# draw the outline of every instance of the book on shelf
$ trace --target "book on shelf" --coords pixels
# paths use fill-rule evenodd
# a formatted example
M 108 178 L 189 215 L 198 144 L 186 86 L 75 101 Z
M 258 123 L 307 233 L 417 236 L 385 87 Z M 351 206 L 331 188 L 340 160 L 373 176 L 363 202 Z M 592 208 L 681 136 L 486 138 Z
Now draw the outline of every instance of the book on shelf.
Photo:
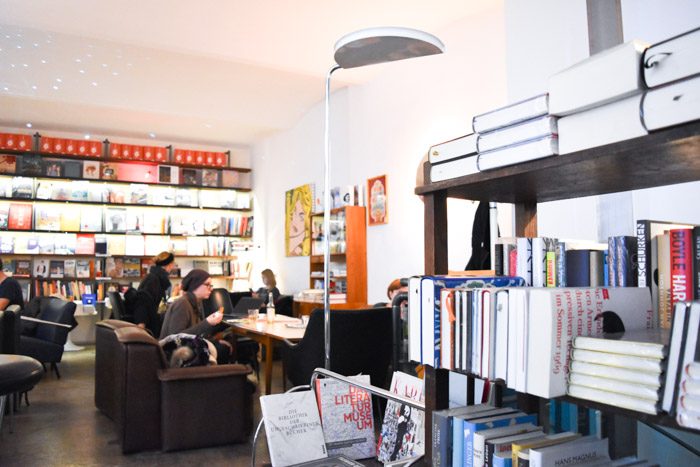
M 666 356 L 668 347 L 670 334 L 668 330 L 655 328 L 657 329 L 645 329 L 620 333 L 611 333 L 600 337 L 588 336 L 578 336 L 573 339 L 573 348 L 602 352 L 652 358 L 661 360 Z
M 52 184 L 52 188 L 51 199 L 53 200 L 66 201 L 70 200 L 72 187 L 70 183 L 61 181 L 56 181 Z
M 76 247 L 77 241 L 77 235 L 74 233 L 66 233 L 54 235 L 54 253 L 62 255 L 74 255 Z
M 106 235 L 107 243 L 107 249 L 106 253 L 111 256 L 121 256 L 125 255 L 126 249 L 126 235 Z
M 320 415 L 327 449 L 330 455 L 341 454 L 353 459 L 364 459 L 376 456 L 376 449 L 371 395 L 367 392 L 343 382 L 331 379 L 316 379 L 316 389 Z M 359 375 L 351 378 L 359 382 L 370 383 L 369 375 Z
M 557 118 L 550 115 L 544 115 L 517 124 L 504 127 L 485 133 L 478 134 L 477 144 L 479 154 L 480 153 L 508 146 L 517 143 L 541 138 L 557 134 Z
M 638 280 L 637 282 L 639 287 L 648 287 L 652 286 L 653 280 L 652 257 L 654 256 L 651 251 L 652 239 L 666 230 L 686 228 L 693 228 L 693 225 L 664 221 L 644 219 L 636 220 L 637 254 L 637 264 Z
M 102 208 L 91 206 L 80 206 L 80 232 L 102 232 Z
M 343 455 L 330 455 L 329 457 L 295 464 L 289 467 L 363 467 L 364 464 L 355 461 Z M 387 463 L 384 467 L 390 467 Z M 397 465 L 396 467 L 402 467 Z
M 472 127 L 475 133 L 486 133 L 486 132 L 518 123 L 548 114 L 549 104 L 549 98 L 548 94 L 540 94 L 485 113 L 474 116 L 472 122 Z
M 91 261 L 84 259 L 78 259 L 76 261 L 76 265 L 75 278 L 89 278 L 91 275 Z
M 35 205 L 34 214 L 35 217 L 34 222 L 34 229 L 44 231 L 57 231 L 61 230 L 61 214 L 63 213 L 54 206 L 44 205 L 38 204 L 40 205 Z
M 502 452 L 494 447 L 500 438 L 525 435 L 525 438 L 514 438 L 508 440 L 508 449 L 513 442 L 536 437 L 543 437 L 542 429 L 543 428 L 531 423 L 508 425 L 503 427 L 493 428 L 476 431 L 473 436 L 473 456 L 472 465 L 475 467 L 482 467 L 485 465 L 491 465 L 491 458 L 495 452 Z
M 7 230 L 8 228 L 9 209 L 9 205 L 5 204 L 0 204 L 0 230 Z
M 63 161 L 55 159 L 44 159 L 42 162 L 42 175 L 53 177 L 60 177 L 64 176 L 63 171 Z
M 63 177 L 69 178 L 78 179 L 82 177 L 83 169 L 81 161 L 66 160 L 62 161 L 63 171 Z
M 88 201 L 88 195 L 90 183 L 86 181 L 72 181 L 70 184 L 71 188 L 69 201 L 84 202 Z
M 23 155 L 18 161 L 18 170 L 22 175 L 27 176 L 38 176 L 42 175 L 42 163 L 43 157 L 36 155 Z
M 608 447 L 609 443 L 607 438 L 599 439 L 595 436 L 587 436 L 546 447 L 530 448 L 530 461 L 529 465 L 532 467 L 539 467 L 559 465 L 571 465 L 595 458 L 607 459 L 609 464 L 609 454 Z
M 0 253 L 6 254 L 10 254 L 14 253 L 14 238 L 3 234 L 0 238 Z
M 681 394 L 680 390 L 691 376 L 686 369 L 695 362 L 700 360 L 700 301 L 695 301 L 687 306 L 683 319 L 683 334 L 681 338 L 680 352 L 678 354 L 678 361 L 676 365 L 675 385 L 674 386 L 669 412 L 672 415 L 678 411 L 678 401 Z M 671 372 L 671 364 L 669 359 L 668 377 L 666 383 L 669 384 L 669 380 L 675 376 Z M 675 307 L 677 312 L 679 307 Z M 666 407 L 664 398 L 664 408 Z M 672 330 L 675 334 L 676 329 Z M 676 336 L 672 336 L 672 341 L 675 337 Z
M 444 162 L 433 164 L 430 166 L 429 182 L 437 182 L 469 175 L 477 173 L 480 171 L 478 165 L 478 155 L 470 155 L 449 160 Z
M 19 259 L 15 261 L 14 277 L 21 278 L 26 278 L 30 277 L 31 273 L 31 260 Z
M 76 255 L 95 255 L 95 234 L 76 234 L 76 244 L 75 251 Z
M 107 236 L 103 235 L 95 235 L 95 254 L 98 255 L 106 255 L 108 250 L 107 245 Z
M 86 160 L 82 161 L 83 167 L 82 178 L 89 179 L 99 179 L 101 171 L 100 168 L 100 161 L 92 161 Z
M 511 447 L 512 449 L 511 457 L 512 465 L 516 467 L 519 465 L 519 461 L 518 457 L 520 452 L 527 452 L 531 449 L 535 449 L 560 444 L 574 440 L 582 436 L 578 433 L 568 431 L 550 435 L 548 435 L 539 439 L 526 440 L 519 442 L 514 442 Z
M 653 401 L 655 402 L 659 400 L 659 387 L 650 386 L 601 377 L 581 374 L 572 371 L 569 375 L 569 384 L 583 387 L 592 388 L 600 391 L 623 395 L 635 398 Z
M 118 164 L 112 163 L 101 163 L 101 174 L 100 178 L 104 180 L 118 180 Z
M 162 165 L 158 165 L 158 183 L 171 184 L 179 184 L 179 168 L 176 166 Z
M 140 258 L 130 258 L 128 257 L 123 259 L 123 277 L 133 277 L 137 278 L 141 276 Z
M 325 458 L 328 454 L 326 449 L 322 427 L 313 391 L 302 391 L 283 394 L 260 396 L 260 402 L 272 467 L 278 467 Z
M 129 186 L 130 194 L 129 199 L 129 203 L 134 204 L 148 204 L 148 185 L 144 185 L 143 183 L 133 183 Z
M 393 461 L 424 454 L 424 413 L 407 405 L 394 401 L 388 400 L 378 442 L 378 452 L 377 459 L 381 462 Z M 424 401 L 424 385 L 423 380 L 395 370 L 392 377 L 390 391 L 401 396 L 418 401 Z
M 33 276 L 36 278 L 49 278 L 49 269 L 50 265 L 48 259 L 38 258 L 34 259 L 33 268 Z
M 456 455 L 456 451 L 453 447 L 454 418 L 459 415 L 478 417 L 480 413 L 491 411 L 496 408 L 488 404 L 477 404 L 477 405 L 457 407 L 434 411 L 432 413 L 432 465 L 436 467 L 448 467 L 453 465 L 453 456 Z
M 201 186 L 206 187 L 216 187 L 220 186 L 219 179 L 220 171 L 216 169 L 201 169 Z
M 65 269 L 64 268 L 64 260 L 50 260 L 49 269 L 49 278 L 63 278 Z
M 14 246 L 14 254 L 37 254 L 39 250 L 38 247 L 39 242 L 37 237 L 33 236 L 19 236 L 15 239 Z
M 559 140 L 556 134 L 544 137 L 512 144 L 508 146 L 484 152 L 479 153 L 477 159 L 477 167 L 481 171 L 512 165 L 560 154 L 559 147 Z
M 18 198 L 31 199 L 34 193 L 34 181 L 32 178 L 22 177 L 13 177 L 12 180 L 11 196 L 14 198 Z
M 692 229 L 670 229 L 671 258 L 670 260 L 671 268 L 671 305 L 677 302 L 683 302 L 693 300 L 693 286 L 692 233 Z
M 13 174 L 17 172 L 17 165 L 16 156 L 12 155 L 4 154 L 0 154 L 0 173 Z
M 105 232 L 111 233 L 122 232 L 120 233 L 126 232 L 126 220 L 127 210 L 124 208 L 106 208 L 104 211 L 104 222 Z
M 474 154 L 477 152 L 477 135 L 472 133 L 430 147 L 428 152 L 429 156 L 429 160 L 431 164 L 436 164 Z
M 175 193 L 175 205 L 183 207 L 198 207 L 198 201 L 197 190 L 185 188 L 178 188 Z
M 52 199 L 53 189 L 54 182 L 47 180 L 39 180 L 36 184 L 37 186 L 35 195 L 35 199 L 47 200 Z
M 143 256 L 145 252 L 145 240 L 144 236 L 140 235 L 125 235 L 125 255 L 132 256 Z
M 663 362 L 659 359 L 620 354 L 579 349 L 574 348 L 570 354 L 572 360 L 582 362 L 639 371 L 643 371 L 658 374 L 662 372 L 664 367 Z
M 32 230 L 32 204 L 11 203 L 9 207 L 8 220 L 8 230 Z
M 580 374 L 627 382 L 655 387 L 660 387 L 665 378 L 664 374 L 617 367 L 609 365 L 572 360 L 570 367 L 570 372 Z
M 119 257 L 117 258 L 111 257 L 107 257 L 105 263 L 105 269 L 107 277 L 116 278 L 120 278 L 124 277 L 124 258 Z
M 77 269 L 76 260 L 74 259 L 67 259 L 63 261 L 64 267 L 64 273 L 65 277 L 72 278 L 76 278 L 77 276 Z
M 529 294 L 528 312 L 527 389 L 528 393 L 547 398 L 560 396 L 566 394 L 566 373 L 570 359 L 569 347 L 573 338 L 579 335 L 602 335 L 605 316 L 603 312 L 614 312 L 627 330 L 653 328 L 651 303 L 648 291 L 634 287 L 627 288 L 572 288 L 560 289 L 556 288 L 532 289 Z
M 60 230 L 66 232 L 79 232 L 81 223 L 81 211 L 79 207 L 75 206 L 63 206 L 60 211 Z
M 149 204 L 155 205 L 166 206 L 175 206 L 176 196 L 176 189 L 172 187 L 157 187 L 151 186 L 149 189 Z
M 109 202 L 109 198 L 110 190 L 109 185 L 98 184 L 94 184 L 90 183 L 88 190 L 88 202 Z
M 646 91 L 642 103 L 641 114 L 645 128 L 650 131 L 700 119 L 695 98 L 690 96 L 697 96 L 700 89 L 700 77 L 695 76 L 659 88 Z
M 126 213 L 125 224 L 125 228 L 126 232 L 132 233 L 137 232 L 139 233 L 143 231 L 144 221 L 144 217 L 151 213 L 145 213 L 139 210 L 133 209 L 127 209 Z
M 171 240 L 170 236 L 165 235 L 145 235 L 145 243 L 144 247 L 146 256 L 154 256 L 164 251 L 170 251 L 170 246 Z M 189 242 L 189 237 L 185 240 Z
M 503 427 L 511 425 L 530 424 L 536 425 L 538 418 L 534 415 L 528 415 L 522 412 L 515 411 L 508 413 L 499 415 L 489 416 L 464 421 L 462 431 L 464 439 L 463 444 L 464 453 L 463 466 L 473 467 L 475 454 L 474 449 L 474 439 L 475 435 L 478 431 Z

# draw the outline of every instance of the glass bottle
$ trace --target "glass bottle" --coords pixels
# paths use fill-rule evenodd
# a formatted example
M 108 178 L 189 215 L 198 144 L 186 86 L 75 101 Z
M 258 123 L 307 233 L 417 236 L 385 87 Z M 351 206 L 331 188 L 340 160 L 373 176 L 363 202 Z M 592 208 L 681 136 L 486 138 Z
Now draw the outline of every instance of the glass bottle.
M 272 292 L 270 292 L 269 295 L 269 301 L 267 305 L 266 314 L 267 320 L 270 324 L 271 323 L 275 321 L 276 310 L 275 309 L 274 302 L 274 298 Z

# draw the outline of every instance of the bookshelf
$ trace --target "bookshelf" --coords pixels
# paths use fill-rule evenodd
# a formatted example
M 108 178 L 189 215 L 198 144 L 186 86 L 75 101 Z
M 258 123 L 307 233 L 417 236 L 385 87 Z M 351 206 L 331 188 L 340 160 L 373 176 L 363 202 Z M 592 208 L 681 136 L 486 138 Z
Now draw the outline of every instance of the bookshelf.
M 331 210 L 330 257 L 330 264 L 331 293 L 346 293 L 344 303 L 367 303 L 367 263 L 366 212 L 364 206 L 347 206 Z M 323 281 L 324 261 L 322 243 L 322 236 L 323 213 L 317 213 L 311 215 L 312 229 L 312 253 L 310 257 L 310 289 L 323 289 Z
M 515 236 L 537 237 L 537 203 L 633 190 L 689 182 L 700 180 L 700 122 L 691 122 L 637 138 L 561 156 L 556 156 L 417 187 L 415 193 L 424 197 L 424 216 L 425 274 L 444 274 L 448 273 L 447 226 L 447 198 L 454 198 L 515 204 Z M 432 420 L 432 411 L 447 408 L 449 371 L 426 366 L 425 377 L 426 420 Z M 568 397 L 561 399 L 583 406 L 597 409 L 609 414 L 618 414 L 646 422 L 681 429 L 672 418 L 665 415 L 651 416 L 604 404 Z M 519 393 L 518 402 L 522 409 L 531 412 L 539 412 L 543 401 L 534 396 Z M 470 404 L 474 402 L 474 375 L 468 375 L 467 399 Z M 427 422 L 425 440 L 432 440 L 432 424 Z M 424 165 L 425 180 L 429 180 L 429 162 Z M 431 443 L 426 441 L 426 457 L 431 457 Z M 500 391 L 497 385 L 496 398 L 498 403 Z
M 30 272 L 17 275 L 28 300 L 48 285 L 65 284 L 74 290 L 88 288 L 102 296 L 108 287 L 141 280 L 151 257 L 163 250 L 171 250 L 187 269 L 216 261 L 212 275 L 218 283 L 231 289 L 237 281 L 249 282 L 249 265 L 244 260 L 251 241 L 253 225 L 250 169 L 227 166 L 230 154 L 192 151 L 192 153 L 218 159 L 216 164 L 176 161 L 171 147 L 158 148 L 159 160 L 108 157 L 112 144 L 92 142 L 95 149 L 89 154 L 80 155 L 38 151 L 40 135 L 19 137 L 34 139 L 32 144 L 25 141 L 24 150 L 0 149 L 0 256 L 11 269 L 29 261 Z M 78 278 L 73 275 L 36 275 L 33 264 L 43 261 L 50 263 L 83 262 L 83 272 Z M 115 258 L 140 269 L 122 277 L 108 277 L 107 267 Z M 18 228 L 10 223 L 13 213 L 12 206 L 24 205 L 27 216 Z M 73 249 L 89 236 L 93 250 Z M 103 169 L 107 164 L 113 167 L 112 177 L 104 177 Z M 190 151 L 174 150 L 184 158 Z M 89 275 L 84 273 L 86 260 L 90 265 Z M 112 251 L 111 242 L 120 247 Z M 54 252 L 54 244 L 63 246 Z M 122 216 L 117 224 L 114 215 Z M 148 147 L 127 146 L 144 150 Z

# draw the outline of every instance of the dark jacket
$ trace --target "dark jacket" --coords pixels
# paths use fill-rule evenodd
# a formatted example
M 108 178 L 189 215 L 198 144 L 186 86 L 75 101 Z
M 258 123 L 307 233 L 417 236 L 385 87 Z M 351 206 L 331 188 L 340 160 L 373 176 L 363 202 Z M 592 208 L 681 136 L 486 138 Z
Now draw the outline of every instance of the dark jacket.
M 197 301 L 193 293 L 187 292 L 172 303 L 169 307 L 164 320 L 160 334 L 161 339 L 171 334 L 184 333 L 197 335 L 203 337 L 210 337 L 214 330 L 214 326 L 211 326 L 204 318 L 202 304 Z
M 276 287 L 269 289 L 266 287 L 260 287 L 256 292 L 258 298 L 262 299 L 266 306 L 269 302 L 269 294 L 272 293 L 273 298 L 273 302 L 276 302 L 280 296 L 280 290 Z
M 156 265 L 151 267 L 150 271 L 140 284 L 138 288 L 137 294 L 133 309 L 134 319 L 135 324 L 144 323 L 147 329 L 155 336 L 160 335 L 160 318 L 158 314 L 158 309 L 161 302 L 166 298 L 167 292 L 171 286 L 168 274 L 162 267 Z

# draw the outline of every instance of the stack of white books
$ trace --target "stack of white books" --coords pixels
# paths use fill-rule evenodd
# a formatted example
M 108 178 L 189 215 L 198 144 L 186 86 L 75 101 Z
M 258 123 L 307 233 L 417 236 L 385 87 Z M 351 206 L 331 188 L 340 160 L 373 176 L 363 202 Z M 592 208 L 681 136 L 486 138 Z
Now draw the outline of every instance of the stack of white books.
M 477 166 L 478 170 L 486 170 L 528 161 L 558 154 L 557 123 L 557 118 L 549 114 L 549 96 L 545 93 L 509 105 L 486 113 L 475 116 L 472 123 L 474 131 L 478 133 L 477 144 L 478 155 Z
M 677 421 L 679 425 L 695 429 L 700 429 L 700 361 L 695 361 L 687 365 L 684 369 L 684 379 L 679 389 L 679 396 L 677 406 Z
M 574 338 L 569 379 L 568 394 L 583 399 L 595 401 L 650 414 L 657 414 L 661 399 L 662 375 L 668 350 L 669 330 L 652 329 L 610 334 L 600 337 L 581 336 Z

